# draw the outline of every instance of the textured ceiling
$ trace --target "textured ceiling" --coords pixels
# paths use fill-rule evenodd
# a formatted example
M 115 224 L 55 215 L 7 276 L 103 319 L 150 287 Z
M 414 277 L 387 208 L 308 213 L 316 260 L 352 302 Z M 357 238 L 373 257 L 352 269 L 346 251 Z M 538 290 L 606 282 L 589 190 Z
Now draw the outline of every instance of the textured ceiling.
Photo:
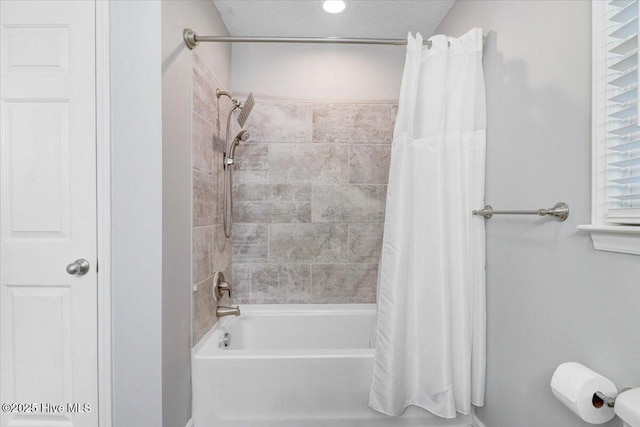
M 405 38 L 408 32 L 419 32 L 426 38 L 432 35 L 456 0 L 346 0 L 347 7 L 344 12 L 337 14 L 326 13 L 322 8 L 323 0 L 213 0 L 232 36 L 309 37 L 353 37 L 376 38 Z

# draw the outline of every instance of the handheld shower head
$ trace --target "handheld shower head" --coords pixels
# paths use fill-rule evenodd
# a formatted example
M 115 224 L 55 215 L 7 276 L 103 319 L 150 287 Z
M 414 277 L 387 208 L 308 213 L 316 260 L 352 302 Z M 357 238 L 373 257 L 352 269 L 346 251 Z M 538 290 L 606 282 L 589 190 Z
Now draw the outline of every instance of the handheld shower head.
M 232 142 L 230 148 L 229 153 L 225 161 L 225 165 L 232 165 L 234 162 L 235 151 L 238 144 L 242 141 L 242 142 L 247 141 L 250 137 L 250 133 L 246 130 L 241 130 L 236 136 Z
M 246 130 L 242 130 L 236 135 L 235 139 L 243 142 L 248 140 L 250 137 L 250 133 Z

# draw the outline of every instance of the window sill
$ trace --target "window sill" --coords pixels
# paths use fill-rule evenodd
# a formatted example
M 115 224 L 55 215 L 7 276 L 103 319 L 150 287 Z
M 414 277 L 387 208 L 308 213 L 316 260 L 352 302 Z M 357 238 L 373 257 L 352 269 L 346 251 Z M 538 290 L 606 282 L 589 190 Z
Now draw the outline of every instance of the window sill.
M 593 244 L 595 250 L 640 255 L 640 227 L 636 226 L 617 226 L 595 225 L 580 225 L 577 229 L 588 231 L 591 233 Z

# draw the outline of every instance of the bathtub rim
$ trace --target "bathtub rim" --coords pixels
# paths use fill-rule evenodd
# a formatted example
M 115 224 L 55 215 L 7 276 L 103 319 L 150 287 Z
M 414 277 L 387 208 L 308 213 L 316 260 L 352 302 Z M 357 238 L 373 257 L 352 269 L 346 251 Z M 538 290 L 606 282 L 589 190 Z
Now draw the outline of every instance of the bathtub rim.
M 378 306 L 374 303 L 363 303 L 361 304 L 239 304 L 242 313 L 249 315 L 280 315 L 284 314 L 293 315 L 304 315 L 355 314 L 376 314 Z M 219 320 L 224 320 L 224 317 Z
M 241 319 L 242 315 L 267 316 L 280 316 L 284 315 L 297 316 L 324 315 L 377 315 L 377 303 L 363 303 L 361 304 L 239 304 L 241 314 L 240 318 L 232 317 L 224 317 L 219 319 L 192 349 L 192 359 L 205 360 L 236 359 L 240 358 L 255 359 L 278 358 L 328 358 L 351 357 L 373 357 L 374 348 L 336 349 L 247 350 L 237 350 L 227 349 L 215 354 L 203 354 L 203 348 L 212 340 L 219 330 L 234 321 Z

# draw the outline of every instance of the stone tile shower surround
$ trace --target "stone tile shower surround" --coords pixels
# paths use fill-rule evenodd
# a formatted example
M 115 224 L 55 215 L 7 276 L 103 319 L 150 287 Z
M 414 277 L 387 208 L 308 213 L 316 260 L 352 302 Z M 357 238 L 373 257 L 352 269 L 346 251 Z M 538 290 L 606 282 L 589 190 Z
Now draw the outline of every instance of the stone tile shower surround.
M 235 303 L 375 303 L 378 265 L 381 248 L 391 146 L 397 104 L 350 104 L 257 102 L 246 126 L 251 133 L 251 139 L 237 148 L 234 182 L 233 274 Z
M 192 283 L 196 289 L 193 293 L 192 315 L 193 319 L 193 344 L 195 345 L 217 320 L 215 313 L 216 306 L 212 294 L 212 286 L 213 274 L 217 271 L 223 271 L 231 281 L 232 241 L 225 238 L 222 223 L 223 195 L 223 168 L 224 135 L 227 113 L 232 106 L 228 98 L 220 98 L 220 136 L 218 136 L 216 87 L 221 87 L 215 78 L 195 52 L 193 58 L 192 146 L 193 202 L 192 273 Z

